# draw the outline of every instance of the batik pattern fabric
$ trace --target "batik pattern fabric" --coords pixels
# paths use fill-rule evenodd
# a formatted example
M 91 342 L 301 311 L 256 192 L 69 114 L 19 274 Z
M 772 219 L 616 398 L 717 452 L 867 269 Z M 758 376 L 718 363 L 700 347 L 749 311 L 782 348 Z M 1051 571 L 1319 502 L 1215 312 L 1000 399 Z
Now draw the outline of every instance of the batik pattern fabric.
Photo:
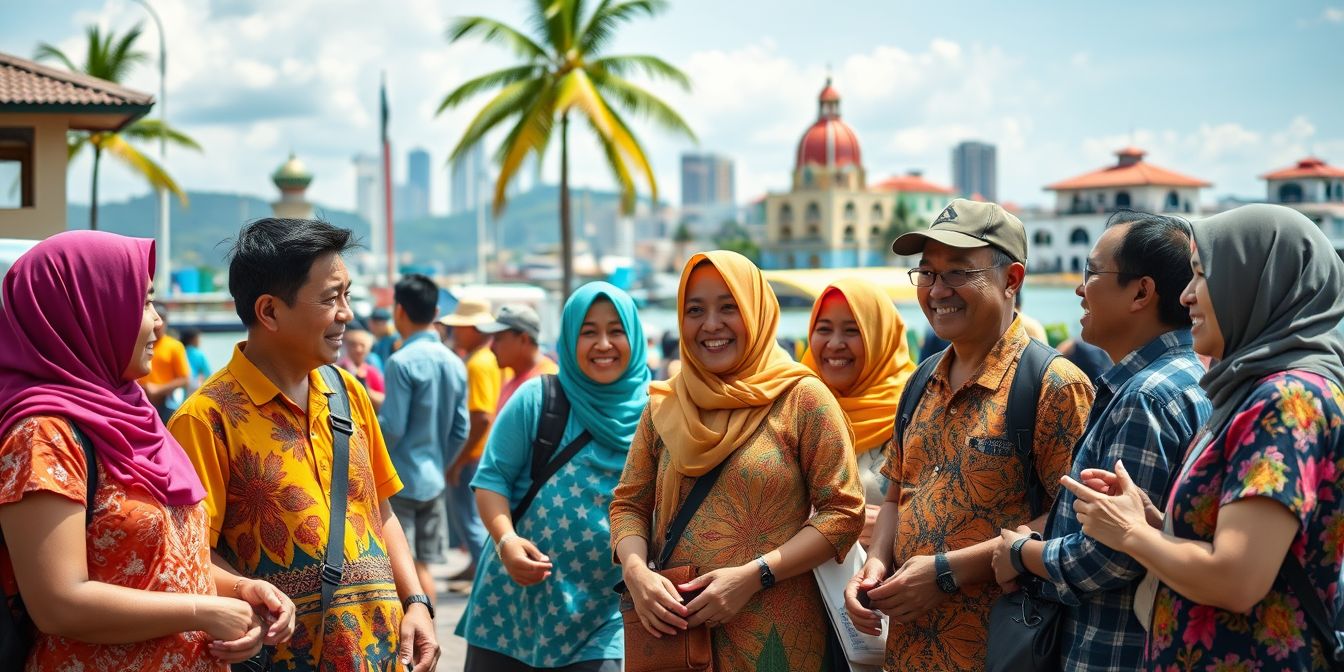
M 1344 543 L 1344 488 L 1341 484 L 1344 462 L 1341 440 L 1344 435 L 1344 394 L 1336 383 L 1308 371 L 1288 371 L 1261 380 L 1227 426 L 1213 441 L 1196 440 L 1199 456 L 1191 456 L 1176 482 L 1167 507 L 1174 537 L 1213 542 L 1220 508 L 1254 497 L 1268 498 L 1284 506 L 1301 523 L 1289 550 L 1305 570 L 1320 599 L 1333 616 L 1337 603 Z M 1320 639 L 1311 627 L 1300 601 L 1280 574 L 1266 596 L 1245 615 L 1191 602 L 1164 584 L 1158 586 L 1148 640 L 1148 669 L 1172 672 L 1191 670 L 1327 670 Z
M 88 576 L 90 580 L 139 590 L 213 596 L 205 505 L 164 506 L 141 486 L 126 486 L 112 478 L 97 461 L 98 486 L 86 538 Z M 85 453 L 66 420 L 51 416 L 34 416 L 18 421 L 0 444 L 0 505 L 16 502 L 33 492 L 52 492 L 85 507 L 87 498 L 87 466 Z M 93 644 L 39 632 L 25 667 L 28 672 L 96 672 L 153 671 L 224 672 L 227 668 L 209 653 L 210 636 L 200 631 L 188 631 L 128 644 Z M 18 591 L 5 553 L 0 574 L 7 595 L 14 595 Z
M 1007 438 L 1007 403 L 1020 357 L 1029 340 L 1020 320 L 1016 318 L 976 371 L 956 390 L 948 379 L 953 358 L 950 349 L 935 368 L 901 441 L 894 445 L 884 473 L 891 482 L 889 488 L 899 488 L 899 519 L 893 553 L 893 569 L 912 558 L 959 550 L 999 536 L 1001 528 L 1014 529 L 1032 519 L 1027 493 L 1028 479 L 1014 441 Z M 887 646 L 886 670 L 963 670 L 984 668 L 990 607 L 1002 591 L 993 582 L 964 586 L 939 606 L 908 624 L 890 623 Z M 1060 477 L 1070 470 L 1073 447 L 1084 431 L 1095 390 L 1084 374 L 1061 357 L 1052 361 L 1041 384 L 1034 437 L 1034 464 L 1049 503 L 1053 501 Z
M 834 548 L 835 558 L 842 558 L 853 546 L 863 526 L 864 498 L 848 436 L 847 422 L 832 394 L 819 379 L 807 377 L 777 398 L 757 430 L 729 457 L 715 485 L 687 527 L 667 566 L 693 565 L 700 573 L 745 564 L 785 543 L 805 525 L 815 527 Z M 810 570 L 756 593 L 734 618 L 712 629 L 714 669 L 720 672 L 811 672 L 826 668 L 827 610 Z M 647 409 L 641 421 L 610 510 L 613 548 L 628 536 L 651 539 L 649 558 L 658 557 L 669 520 L 652 520 L 660 497 L 675 497 L 679 508 L 693 487 L 695 478 L 680 476 L 677 492 L 659 492 L 663 472 L 674 467 Z
M 290 400 L 248 360 L 240 344 L 229 363 L 183 404 L 168 426 L 192 460 L 207 490 L 205 503 L 209 518 L 209 543 L 242 574 L 269 581 L 291 597 L 296 607 L 296 628 L 290 642 L 276 647 L 272 669 L 285 672 L 395 670 L 402 611 L 383 534 L 380 502 L 402 488 L 391 462 L 372 407 L 362 385 L 349 373 L 340 371 L 350 402 L 354 432 L 349 441 L 348 496 L 342 581 L 325 616 L 321 613 L 319 576 L 328 537 L 333 444 L 326 384 L 317 370 L 309 374 L 309 394 L 302 408 Z

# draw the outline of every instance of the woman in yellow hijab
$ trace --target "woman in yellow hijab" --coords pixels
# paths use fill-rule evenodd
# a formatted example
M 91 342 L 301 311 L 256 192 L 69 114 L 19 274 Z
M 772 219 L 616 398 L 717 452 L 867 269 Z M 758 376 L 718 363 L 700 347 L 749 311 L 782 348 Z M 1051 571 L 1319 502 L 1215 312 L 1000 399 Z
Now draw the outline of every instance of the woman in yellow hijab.
M 802 358 L 802 363 L 818 374 L 835 395 L 852 428 L 860 476 L 867 502 L 864 531 L 859 540 L 866 545 L 885 494 L 885 478 L 879 473 L 885 462 L 885 447 L 893 434 L 895 417 L 901 394 L 915 367 L 910 355 L 904 322 L 887 294 L 871 282 L 858 278 L 848 278 L 834 282 L 821 293 L 813 307 L 809 323 L 809 348 Z
M 683 272 L 678 297 L 683 370 L 666 383 L 654 383 L 611 506 L 612 543 L 641 624 L 653 636 L 669 635 L 705 623 L 713 629 L 714 670 L 721 672 L 762 669 L 821 670 L 827 659 L 827 619 L 824 604 L 810 570 L 828 559 L 843 557 L 856 540 L 863 523 L 863 497 L 847 421 L 833 395 L 811 370 L 793 361 L 775 342 L 780 305 L 761 273 L 748 259 L 732 252 L 717 251 L 692 255 Z M 691 565 L 699 577 L 678 586 L 648 567 L 666 543 L 666 530 L 697 480 L 722 463 L 723 470 L 682 534 L 664 568 Z

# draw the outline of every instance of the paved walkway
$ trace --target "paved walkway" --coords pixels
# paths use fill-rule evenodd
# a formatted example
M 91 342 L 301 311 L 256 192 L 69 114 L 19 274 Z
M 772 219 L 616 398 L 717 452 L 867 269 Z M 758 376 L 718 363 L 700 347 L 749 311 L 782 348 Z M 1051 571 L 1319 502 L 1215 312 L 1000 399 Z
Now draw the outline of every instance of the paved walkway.
M 448 552 L 448 564 L 435 565 L 431 568 L 435 578 L 437 595 L 436 612 L 436 621 L 438 641 L 442 651 L 438 670 L 442 672 L 456 672 L 463 669 L 467 646 L 465 640 L 452 634 L 466 607 L 467 597 L 460 593 L 449 592 L 447 578 L 459 572 L 469 564 L 469 558 L 454 549 Z

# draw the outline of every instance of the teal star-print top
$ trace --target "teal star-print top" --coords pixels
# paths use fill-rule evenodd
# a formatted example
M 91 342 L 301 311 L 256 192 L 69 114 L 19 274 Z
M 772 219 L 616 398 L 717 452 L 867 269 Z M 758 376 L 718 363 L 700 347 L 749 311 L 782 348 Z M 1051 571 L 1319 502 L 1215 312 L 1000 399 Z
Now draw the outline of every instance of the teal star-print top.
M 623 659 L 623 634 L 618 595 L 611 589 L 621 578 L 620 568 L 611 561 L 608 506 L 620 476 L 624 458 L 592 441 L 544 485 L 521 521 L 513 521 L 518 535 L 533 542 L 553 563 L 552 575 L 538 584 L 524 588 L 513 581 L 496 555 L 488 549 L 480 561 L 469 603 L 455 633 L 472 645 L 501 653 L 534 667 L 559 667 L 586 660 Z M 494 491 L 508 498 L 512 507 L 517 505 L 530 486 L 531 446 L 542 410 L 542 386 L 539 378 L 523 384 L 497 416 L 471 488 Z M 558 452 L 581 434 L 584 429 L 571 412 Z

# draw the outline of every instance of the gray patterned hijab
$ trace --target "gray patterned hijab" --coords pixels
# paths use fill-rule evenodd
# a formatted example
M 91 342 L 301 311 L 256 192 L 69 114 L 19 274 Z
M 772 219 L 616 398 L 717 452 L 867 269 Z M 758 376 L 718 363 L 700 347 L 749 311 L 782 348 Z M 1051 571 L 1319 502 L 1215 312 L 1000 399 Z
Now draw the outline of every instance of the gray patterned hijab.
M 1318 227 L 1299 212 L 1279 205 L 1255 204 L 1233 209 L 1193 223 L 1194 239 L 1203 265 L 1214 312 L 1225 342 L 1223 357 L 1200 380 L 1215 408 L 1208 426 L 1219 427 L 1258 380 L 1277 372 L 1298 368 L 1316 373 L 1344 385 L 1344 339 L 1336 329 L 1344 315 L 1344 263 Z

